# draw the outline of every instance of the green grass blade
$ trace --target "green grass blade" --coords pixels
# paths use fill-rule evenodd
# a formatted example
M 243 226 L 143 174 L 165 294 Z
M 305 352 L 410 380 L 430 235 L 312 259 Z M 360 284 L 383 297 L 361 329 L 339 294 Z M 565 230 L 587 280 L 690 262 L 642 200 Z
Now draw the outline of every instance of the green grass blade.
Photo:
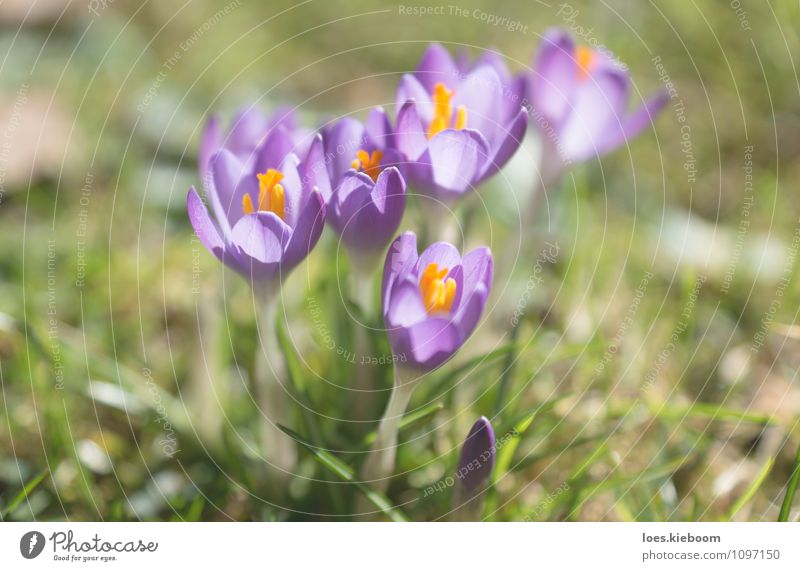
M 496 462 L 492 482 L 495 483 L 508 472 L 514 454 L 524 434 L 532 423 L 536 415 L 535 411 L 526 415 L 518 422 L 513 427 L 510 431 L 506 432 L 502 438 L 509 438 L 504 442 L 497 442 Z
M 15 496 L 2 513 L 0 520 L 6 521 L 8 515 L 14 511 L 45 478 L 48 474 L 47 470 L 43 470 L 25 485 L 21 491 Z
M 792 505 L 797 488 L 800 483 L 800 445 L 798 447 L 793 470 L 784 498 L 779 515 L 778 521 L 783 522 L 787 522 L 789 518 Z
M 727 520 L 730 521 L 747 502 L 749 502 L 759 489 L 772 469 L 775 459 L 773 458 L 769 458 L 760 471 L 754 480 L 743 494 L 738 498 L 729 511 L 727 515 Z
M 398 426 L 398 430 L 401 431 L 410 426 L 418 423 L 430 416 L 432 416 L 444 408 L 444 404 L 441 402 L 431 404 L 404 416 L 400 421 Z M 364 440 L 365 445 L 369 445 L 373 443 L 376 437 L 376 431 L 372 431 L 367 434 Z
M 395 508 L 385 496 L 356 481 L 355 473 L 352 468 L 328 452 L 310 443 L 291 429 L 278 425 L 280 429 L 311 453 L 317 461 L 344 481 L 352 484 L 383 513 L 393 521 L 398 522 L 409 521 L 402 512 Z

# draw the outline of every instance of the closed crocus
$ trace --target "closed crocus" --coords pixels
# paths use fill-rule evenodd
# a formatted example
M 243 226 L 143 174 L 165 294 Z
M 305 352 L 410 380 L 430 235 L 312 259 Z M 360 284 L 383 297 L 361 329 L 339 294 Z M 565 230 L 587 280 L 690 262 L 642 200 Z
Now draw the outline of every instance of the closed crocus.
M 517 150 L 525 134 L 528 116 L 524 106 L 524 81 L 521 77 L 513 78 L 499 55 L 485 54 L 469 68 L 464 62 L 456 63 L 448 52 L 440 44 L 432 44 L 424 54 L 416 72 L 403 76 L 397 91 L 398 114 L 395 132 L 396 145 L 408 162 L 407 170 L 410 181 L 421 191 L 449 204 L 499 170 Z
M 327 178 L 330 182 L 331 196 L 327 212 L 330 225 L 341 238 L 354 265 L 362 268 L 367 272 L 371 271 L 377 258 L 395 235 L 405 209 L 406 184 L 401 172 L 403 159 L 393 147 L 393 136 L 390 123 L 382 108 L 374 108 L 364 124 L 353 118 L 344 118 L 323 132 L 327 172 Z
M 490 421 L 485 417 L 481 417 L 472 426 L 462 446 L 455 481 L 455 491 L 453 499 L 454 519 L 467 520 L 473 520 L 479 518 L 483 502 L 483 492 L 494 468 L 496 451 L 495 446 L 495 435 Z
M 545 34 L 531 76 L 531 98 L 537 125 L 543 137 L 542 175 L 545 183 L 555 180 L 567 164 L 580 162 L 612 151 L 625 143 L 645 129 L 668 101 L 668 95 L 661 90 L 633 112 L 628 111 L 632 80 L 625 68 L 606 53 L 581 45 L 576 45 L 567 31 L 553 28 Z
M 456 247 L 444 242 L 432 244 L 422 254 L 418 254 L 415 234 L 407 231 L 395 240 L 388 252 L 383 275 L 382 298 L 384 321 L 396 363 L 394 384 L 390 399 L 379 426 L 375 442 L 363 470 L 364 478 L 379 490 L 385 489 L 394 466 L 398 424 L 404 413 L 414 389 L 426 372 L 433 370 L 452 357 L 471 334 L 478 323 L 490 291 L 493 268 L 492 256 L 488 248 L 478 248 L 462 257 Z

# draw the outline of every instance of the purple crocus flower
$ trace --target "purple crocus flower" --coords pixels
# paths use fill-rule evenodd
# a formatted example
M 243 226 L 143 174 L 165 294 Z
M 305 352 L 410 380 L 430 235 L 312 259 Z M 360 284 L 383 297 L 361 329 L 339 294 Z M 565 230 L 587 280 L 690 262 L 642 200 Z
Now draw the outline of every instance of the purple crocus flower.
M 469 495 L 481 486 L 489 479 L 495 463 L 495 437 L 491 422 L 483 416 L 474 423 L 465 440 L 461 450 L 458 468 L 456 475 L 461 490 L 465 495 Z
M 365 124 L 347 116 L 323 131 L 323 136 L 327 173 L 320 177 L 319 187 L 329 196 L 328 219 L 331 226 L 341 237 L 351 256 L 369 261 L 385 247 L 396 233 L 404 212 L 406 185 L 401 173 L 402 157 L 393 146 L 393 135 L 390 122 L 383 109 L 378 107 L 371 111 Z M 330 188 L 324 186 L 328 179 Z
M 543 135 L 546 153 L 543 160 L 545 170 L 549 163 L 558 163 L 558 171 L 567 164 L 580 162 L 612 151 L 640 133 L 667 103 L 668 95 L 660 90 L 633 113 L 627 112 L 632 80 L 626 69 L 609 55 L 582 45 L 576 45 L 567 31 L 553 28 L 545 33 L 531 77 L 530 89 L 535 121 Z
M 255 150 L 269 139 L 268 147 L 273 154 L 284 156 L 293 151 L 299 156 L 304 155 L 311 140 L 309 132 L 298 127 L 294 111 L 287 107 L 278 108 L 272 115 L 266 116 L 257 106 L 242 107 L 233 118 L 227 131 L 224 133 L 219 119 L 215 114 L 210 116 L 202 133 L 198 155 L 198 164 L 201 178 L 205 182 L 210 175 L 209 170 L 212 156 L 222 149 L 228 150 L 241 162 L 245 164 L 252 163 L 255 159 Z
M 406 232 L 395 240 L 388 252 L 383 274 L 382 297 L 384 321 L 393 353 L 403 359 L 406 367 L 424 372 L 435 369 L 451 357 L 469 337 L 478 323 L 490 291 L 493 269 L 492 257 L 488 248 L 477 248 L 462 257 L 456 248 L 449 243 L 439 242 L 431 245 L 419 256 L 417 252 L 416 235 L 412 232 Z
M 464 62 L 456 63 L 448 52 L 439 44 L 432 44 L 424 54 L 416 72 L 404 75 L 397 90 L 398 113 L 395 134 L 396 145 L 409 163 L 407 169 L 410 180 L 422 191 L 441 200 L 451 202 L 499 170 L 517 150 L 525 134 L 528 117 L 524 104 L 525 80 L 521 75 L 513 79 L 501 57 L 487 52 L 469 68 Z
M 244 161 L 228 148 L 219 149 L 210 159 L 206 193 L 214 214 L 214 220 L 194 188 L 190 188 L 187 199 L 189 218 L 196 233 L 206 248 L 227 265 L 254 282 L 265 283 L 287 273 L 307 256 L 318 240 L 324 226 L 325 208 L 322 194 L 308 182 L 312 178 L 305 174 L 315 169 L 322 154 L 322 140 L 318 135 L 312 142 L 304 162 L 293 152 L 286 153 L 282 146 L 273 144 L 273 139 L 267 137 L 252 151 L 252 158 Z

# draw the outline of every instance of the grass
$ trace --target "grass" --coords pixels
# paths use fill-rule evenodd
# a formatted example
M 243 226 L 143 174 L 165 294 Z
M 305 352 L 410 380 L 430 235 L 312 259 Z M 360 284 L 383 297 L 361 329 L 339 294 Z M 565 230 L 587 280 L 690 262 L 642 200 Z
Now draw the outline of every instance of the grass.
M 297 476 L 290 483 L 289 511 L 269 506 L 256 447 L 258 414 L 251 400 L 253 359 L 258 343 L 250 291 L 193 240 L 184 210 L 186 188 L 197 181 L 194 158 L 200 128 L 210 107 L 228 114 L 238 103 L 263 97 L 264 107 L 295 100 L 308 123 L 378 104 L 390 105 L 398 73 L 413 67 L 427 41 L 499 48 L 517 69 L 528 61 L 538 37 L 506 32 L 469 19 L 399 21 L 396 13 L 363 16 L 323 2 L 291 10 L 276 22 L 260 24 L 283 7 L 247 2 L 207 32 L 167 75 L 144 114 L 136 111 L 165 61 L 218 7 L 200 1 L 159 32 L 165 14 L 116 1 L 84 35 L 80 19 L 58 26 L 46 43 L 48 25 L 23 27 L 18 43 L 2 42 L 9 54 L 0 95 L 13 99 L 17 84 L 29 85 L 23 116 L 45 115 L 38 93 L 76 130 L 70 141 L 52 124 L 45 133 L 69 154 L 27 164 L 21 179 L 4 165 L 0 274 L 0 509 L 3 520 L 346 520 L 364 494 L 387 520 L 445 519 L 451 508 L 450 489 L 425 496 L 425 489 L 455 473 L 459 447 L 476 417 L 490 416 L 498 436 L 515 426 L 520 434 L 501 450 L 483 518 L 493 520 L 797 520 L 800 455 L 799 341 L 792 334 L 800 301 L 792 242 L 800 217 L 795 191 L 800 165 L 796 137 L 798 86 L 788 54 L 798 53 L 797 7 L 784 3 L 750 14 L 752 31 L 743 33 L 734 14 L 707 0 L 696 6 L 627 7 L 623 22 L 592 3 L 576 2 L 581 20 L 628 64 L 643 94 L 661 85 L 652 57 L 660 56 L 684 101 L 699 175 L 688 182 L 679 119 L 673 106 L 627 149 L 574 168 L 529 221 L 536 237 L 518 252 L 515 201 L 534 185 L 532 169 L 521 162 L 485 186 L 458 214 L 469 220 L 468 245 L 490 244 L 498 260 L 493 293 L 480 328 L 454 360 L 422 382 L 403 421 L 396 474 L 385 496 L 356 483 L 356 474 L 391 386 L 391 366 L 371 367 L 378 391 L 365 419 L 351 415 L 359 395 L 350 389 L 355 365 L 325 342 L 350 351 L 355 344 L 347 265 L 330 232 L 284 287 L 281 340 L 297 405 L 288 428 L 302 446 Z M 510 323 L 545 240 L 559 245 L 558 260 L 543 265 L 516 327 Z M 538 30 L 562 22 L 553 11 L 533 3 L 509 14 Z M 754 200 L 749 207 L 743 193 L 744 147 L 753 145 Z M 412 201 L 403 226 L 419 230 L 421 203 Z M 390 353 L 383 335 L 370 335 L 371 355 Z M 311 299 L 321 309 L 317 320 L 309 309 Z

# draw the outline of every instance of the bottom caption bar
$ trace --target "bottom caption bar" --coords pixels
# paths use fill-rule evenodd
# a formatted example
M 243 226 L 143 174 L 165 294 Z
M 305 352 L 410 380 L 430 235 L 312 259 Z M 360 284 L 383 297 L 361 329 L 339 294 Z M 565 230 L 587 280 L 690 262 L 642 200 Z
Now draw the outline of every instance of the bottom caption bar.
M 800 569 L 800 523 L 694 523 L 690 524 L 626 523 L 420 523 L 402 524 L 316 523 L 29 523 L 0 524 L 0 569 L 57 569 L 92 567 L 141 570 L 146 565 L 161 569 L 170 564 L 202 563 L 204 569 L 216 565 L 245 564 L 257 565 L 259 569 L 308 568 L 356 570 L 491 568 L 504 565 L 515 568 L 532 569 L 584 565 L 592 569 Z

